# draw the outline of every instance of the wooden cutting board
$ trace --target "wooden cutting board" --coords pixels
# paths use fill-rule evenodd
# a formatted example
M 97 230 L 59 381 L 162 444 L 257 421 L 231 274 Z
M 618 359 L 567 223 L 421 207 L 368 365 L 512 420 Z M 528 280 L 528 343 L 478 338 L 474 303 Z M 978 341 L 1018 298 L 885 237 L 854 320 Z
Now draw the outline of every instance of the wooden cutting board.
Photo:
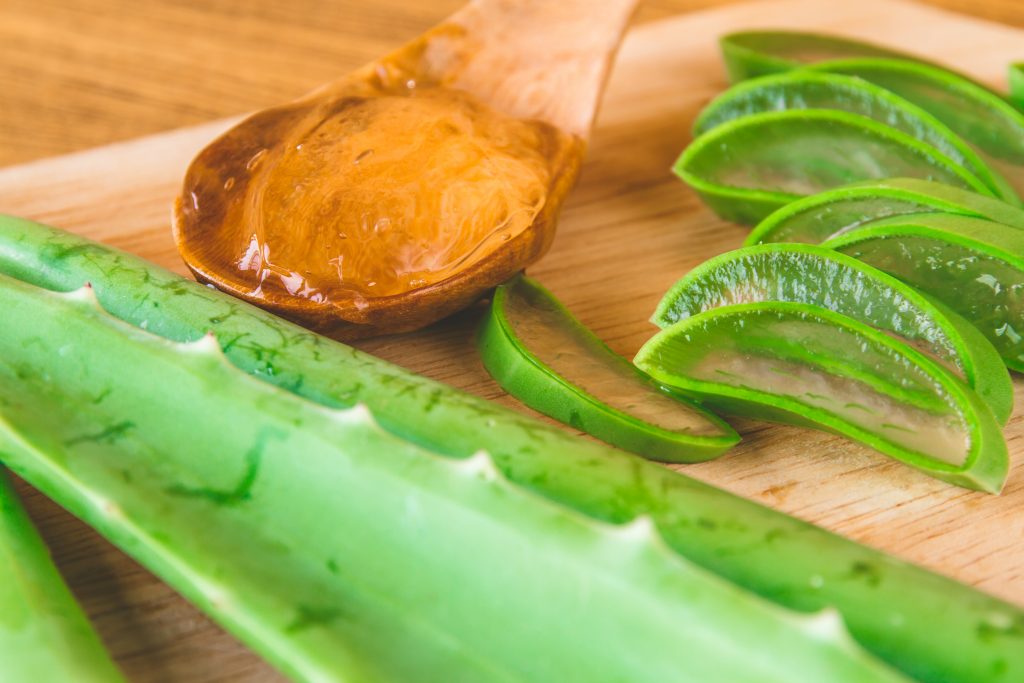
M 1024 58 L 1024 32 L 896 1 L 821 2 L 817 0 L 771 0 L 702 12 L 642 26 L 630 33 L 620 53 L 579 184 L 565 209 L 554 248 L 531 272 L 618 352 L 630 357 L 654 330 L 647 320 L 660 296 L 682 274 L 709 257 L 739 246 L 747 230 L 718 220 L 668 169 L 689 138 L 689 126 L 699 108 L 726 85 L 715 41 L 720 34 L 742 28 L 772 27 L 829 31 L 898 46 L 948 64 L 1001 88 L 1007 62 Z M 1024 382 L 1016 378 L 1019 410 L 1005 430 L 1014 462 L 1007 487 L 999 497 L 955 489 L 831 435 L 749 422 L 738 423 L 744 443 L 717 461 L 678 469 L 1024 605 Z M 71 585 L 132 681 L 272 681 L 280 677 L 158 580 L 71 517 L 23 486 L 30 507 Z M 218 122 L 0 170 L 0 212 L 22 215 L 96 238 L 183 273 L 169 230 L 170 205 L 189 159 L 231 121 Z M 485 373 L 470 341 L 480 313 L 474 309 L 419 333 L 360 342 L 359 347 L 425 375 L 531 413 L 504 394 Z

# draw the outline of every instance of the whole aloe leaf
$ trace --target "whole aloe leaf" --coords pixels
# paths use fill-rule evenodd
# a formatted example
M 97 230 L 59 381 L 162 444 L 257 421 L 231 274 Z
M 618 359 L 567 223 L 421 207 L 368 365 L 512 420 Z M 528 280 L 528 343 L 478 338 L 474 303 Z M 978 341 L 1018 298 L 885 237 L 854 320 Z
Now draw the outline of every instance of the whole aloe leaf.
M 489 681 L 680 681 L 733 683 L 808 680 L 897 682 L 909 680 L 867 654 L 846 635 L 836 614 L 800 615 L 775 606 L 682 559 L 665 546 L 646 517 L 621 527 L 600 522 L 509 483 L 484 451 L 468 459 L 443 458 L 380 429 L 366 408 L 329 409 L 246 375 L 227 361 L 213 336 L 190 343 L 173 342 L 118 321 L 100 308 L 90 289 L 58 294 L 0 275 L 0 304 L 10 322 L 0 337 L 0 395 L 5 403 L 0 449 L 4 461 L 153 570 L 296 680 L 483 683 Z
M 652 517 L 663 539 L 680 555 L 782 605 L 808 612 L 835 605 L 858 642 L 919 680 L 938 683 L 1014 682 L 1024 676 L 1024 610 L 698 481 L 596 443 L 586 441 L 499 406 L 413 374 L 347 346 L 319 337 L 255 308 L 124 253 L 46 226 L 14 218 L 0 218 L 0 271 L 50 289 L 71 290 L 91 281 L 103 306 L 118 318 L 178 341 L 194 341 L 213 329 L 231 363 L 267 381 L 333 408 L 364 402 L 386 429 L 437 452 L 465 458 L 481 448 L 490 452 L 499 470 L 516 483 L 599 520 L 621 524 L 643 514 Z
M 65 584 L 50 557 L 49 552 L 25 513 L 6 473 L 0 470 L 0 679 L 6 683 L 73 681 L 77 683 L 109 683 L 123 680 L 86 617 Z M 0 415 L 7 411 L 7 404 L 0 398 Z

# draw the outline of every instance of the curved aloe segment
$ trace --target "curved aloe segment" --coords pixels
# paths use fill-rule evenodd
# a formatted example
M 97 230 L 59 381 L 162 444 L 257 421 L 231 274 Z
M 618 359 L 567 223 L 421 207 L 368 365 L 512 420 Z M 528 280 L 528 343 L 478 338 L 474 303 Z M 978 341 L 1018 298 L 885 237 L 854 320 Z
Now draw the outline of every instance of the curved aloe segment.
M 641 348 L 634 362 L 652 376 L 724 412 L 827 430 L 849 437 L 935 477 L 957 485 L 993 493 L 1000 492 L 1008 470 L 1008 455 L 998 423 L 978 396 L 937 363 L 902 342 L 853 319 L 814 305 L 788 302 L 761 302 L 718 307 L 685 319 L 659 332 Z
M 187 344 L 172 342 L 120 322 L 101 309 L 89 289 L 58 294 L 0 275 L 0 303 L 10 324 L 0 336 L 3 416 L 0 426 L 0 453 L 12 467 L 188 596 L 290 676 L 305 681 L 485 682 L 573 680 L 602 681 L 785 682 L 793 680 L 910 681 L 855 646 L 834 614 L 814 617 L 785 611 L 685 561 L 665 546 L 646 517 L 622 528 L 599 522 L 515 486 L 499 472 L 486 452 L 462 460 L 442 457 L 380 429 L 367 409 L 330 410 L 247 375 L 229 363 L 213 337 Z
M 821 306 L 897 336 L 947 367 L 973 387 L 990 408 L 1000 425 L 1007 423 L 1013 407 L 1013 385 L 998 352 L 976 328 L 956 314 L 930 300 L 899 280 L 858 260 L 826 248 L 802 244 L 767 244 L 728 252 L 705 262 L 691 271 L 668 291 L 657 307 L 651 322 L 662 328 L 712 309 L 736 304 L 770 301 L 796 302 Z
M 1024 114 L 998 94 L 964 77 L 945 69 L 917 61 L 873 58 L 861 58 L 822 62 L 808 68 L 862 78 L 890 91 L 928 111 L 978 150 L 986 161 L 1019 193 L 1024 192 Z
M 773 211 L 801 197 L 853 182 L 883 177 L 914 177 L 938 181 L 991 195 L 982 182 L 936 149 L 906 134 L 860 115 L 828 110 L 790 110 L 750 115 L 718 126 L 694 140 L 677 161 L 673 171 L 696 190 L 719 216 L 742 223 L 756 223 Z
M 820 193 L 790 203 L 767 217 L 752 230 L 745 241 L 746 246 L 763 243 L 786 242 L 820 243 L 870 221 L 904 214 L 945 213 L 985 219 L 1024 229 L 1024 211 L 996 199 L 944 184 L 915 179 L 896 178 L 855 184 Z
M 1024 110 L 1024 62 L 1010 65 L 1009 70 L 1008 78 L 1010 93 L 1010 99 L 1020 110 Z
M 696 462 L 715 458 L 739 442 L 739 436 L 726 423 L 675 392 L 661 386 L 614 352 L 583 326 L 548 291 L 529 278 L 519 277 L 497 288 L 477 341 L 485 367 L 506 391 L 537 410 L 621 448 L 652 459 L 668 462 Z
M 836 606 L 858 641 L 914 678 L 929 683 L 1016 683 L 1024 674 L 1024 610 L 663 467 L 570 434 L 468 394 L 415 375 L 372 356 L 311 333 L 217 291 L 179 277 L 138 258 L 64 232 L 24 220 L 0 216 L 0 271 L 51 289 L 72 290 L 91 280 L 102 305 L 117 317 L 178 341 L 196 340 L 213 329 L 231 363 L 268 382 L 333 408 L 364 402 L 386 429 L 443 454 L 465 457 L 482 448 L 490 452 L 502 473 L 521 486 L 604 522 L 623 523 L 643 514 L 652 517 L 662 537 L 678 554 L 766 598 L 802 612 Z
M 889 91 L 858 78 L 807 71 L 796 72 L 766 76 L 735 85 L 712 101 L 699 115 L 694 126 L 694 134 L 702 134 L 719 125 L 738 118 L 767 111 L 802 109 L 834 109 L 861 115 L 892 127 L 933 147 L 972 173 L 998 196 L 1017 202 L 1016 194 L 979 156 L 950 129 L 926 111 Z
M 895 217 L 868 223 L 826 242 L 824 246 L 838 250 L 883 270 L 941 301 L 972 323 L 992 342 L 1010 369 L 1024 372 L 1024 231 L 997 223 L 975 218 L 937 214 L 925 214 Z
M 49 552 L 24 511 L 7 475 L 0 468 L 0 680 L 15 683 L 38 681 L 74 681 L 84 683 L 108 683 L 124 680 L 106 652 L 98 637 L 52 562 Z M 0 416 L 7 412 L 9 406 L 0 399 Z
M 719 43 L 730 80 L 734 83 L 761 76 L 789 71 L 805 65 L 826 60 L 862 57 L 877 57 L 910 58 L 906 53 L 860 41 L 822 34 L 790 31 L 742 31 L 728 34 L 720 38 Z

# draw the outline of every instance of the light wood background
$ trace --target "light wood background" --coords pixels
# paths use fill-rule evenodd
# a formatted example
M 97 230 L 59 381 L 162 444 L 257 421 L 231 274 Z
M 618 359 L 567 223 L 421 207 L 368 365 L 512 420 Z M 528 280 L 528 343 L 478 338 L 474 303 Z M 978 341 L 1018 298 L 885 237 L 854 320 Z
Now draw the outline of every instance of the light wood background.
M 532 272 L 619 352 L 630 356 L 653 331 L 645 321 L 661 294 L 679 275 L 708 257 L 739 245 L 746 231 L 715 219 L 666 169 L 687 140 L 689 124 L 698 108 L 725 85 L 713 40 L 725 30 L 761 26 L 819 28 L 904 46 L 1001 86 L 1006 62 L 1024 57 L 1024 32 L 908 5 L 875 0 L 782 0 L 739 6 L 717 0 L 648 0 L 620 56 L 581 179 L 566 208 L 553 250 Z M 3 0 L 0 23 L 0 164 L 12 164 L 230 115 L 288 99 L 401 43 L 457 7 L 459 0 L 292 0 L 182 0 L 174 2 Z M 1007 429 L 1015 466 L 1006 490 L 999 498 L 954 489 L 829 435 L 743 422 L 744 443 L 721 460 L 683 469 L 696 476 L 1024 604 L 1024 385 L 1018 377 L 1018 411 Z M 31 511 L 73 589 L 132 681 L 275 681 L 279 676 L 156 579 L 57 507 L 22 487 Z M 99 238 L 183 272 L 168 232 L 169 205 L 188 159 L 226 124 L 220 122 L 91 151 L 0 170 L 0 211 L 21 214 Z M 361 347 L 430 376 L 515 407 L 484 373 L 469 342 L 478 315 L 473 310 L 419 334 L 366 341 Z M 1024 25 L 1024 2 L 935 0 Z M 675 12 L 712 7 L 697 14 L 669 19 Z

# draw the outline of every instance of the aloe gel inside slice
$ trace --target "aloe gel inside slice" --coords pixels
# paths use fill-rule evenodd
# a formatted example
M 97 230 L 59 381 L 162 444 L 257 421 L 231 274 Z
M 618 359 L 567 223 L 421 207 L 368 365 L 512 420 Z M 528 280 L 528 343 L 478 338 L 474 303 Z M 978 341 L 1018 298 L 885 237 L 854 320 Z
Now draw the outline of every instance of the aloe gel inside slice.
M 752 115 L 717 127 L 698 139 L 683 155 L 678 167 L 681 172 L 718 186 L 782 192 L 793 196 L 806 195 L 862 180 L 901 176 L 934 180 L 983 192 L 989 192 L 979 181 L 932 147 L 864 117 L 843 112 L 790 110 Z
M 941 382 L 911 358 L 870 334 L 864 334 L 853 321 L 816 307 L 775 303 L 729 306 L 685 320 L 663 331 L 644 347 L 636 362 L 657 378 L 697 392 L 714 405 L 715 386 L 741 389 L 740 397 L 764 405 L 768 418 L 777 407 L 806 417 L 807 421 L 833 429 L 841 423 L 944 465 L 962 466 L 971 448 L 970 430 L 956 402 Z
M 504 300 L 505 319 L 518 339 L 530 353 L 557 375 L 608 406 L 668 431 L 683 432 L 697 436 L 725 436 L 726 432 L 721 427 L 679 400 L 662 393 L 647 378 L 643 378 L 628 361 L 615 355 L 582 329 L 567 323 L 566 315 L 552 299 L 541 296 L 538 290 L 519 283 L 508 286 L 511 292 Z

